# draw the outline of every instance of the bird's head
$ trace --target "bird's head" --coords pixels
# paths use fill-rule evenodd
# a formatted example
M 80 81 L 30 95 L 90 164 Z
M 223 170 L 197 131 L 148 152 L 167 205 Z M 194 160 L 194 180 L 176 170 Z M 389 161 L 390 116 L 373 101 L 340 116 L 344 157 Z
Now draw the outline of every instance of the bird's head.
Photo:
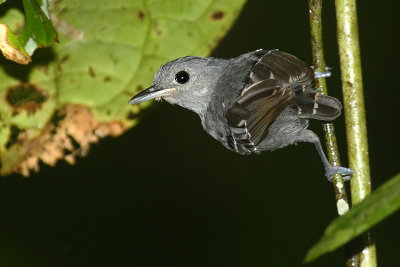
M 171 61 L 161 66 L 158 71 L 154 76 L 153 83 L 150 87 L 135 95 L 128 103 L 133 104 L 140 103 L 152 99 L 157 99 L 161 98 L 172 104 L 176 104 L 199 113 L 203 112 L 207 107 L 207 105 L 216 86 L 219 78 L 223 72 L 224 65 L 223 60 L 212 58 L 207 58 L 188 56 Z

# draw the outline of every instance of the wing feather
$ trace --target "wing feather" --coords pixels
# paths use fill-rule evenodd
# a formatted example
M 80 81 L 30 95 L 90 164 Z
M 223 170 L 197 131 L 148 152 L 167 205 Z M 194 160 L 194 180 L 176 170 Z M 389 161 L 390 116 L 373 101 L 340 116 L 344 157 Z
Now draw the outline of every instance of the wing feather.
M 270 50 L 263 53 L 252 68 L 249 79 L 249 86 L 244 89 L 241 94 L 236 100 L 235 104 L 228 110 L 225 116 L 231 128 L 231 136 L 229 137 L 228 144 L 233 144 L 231 148 L 240 153 L 249 153 L 257 150 L 257 145 L 267 136 L 269 128 L 280 114 L 295 98 L 295 94 L 294 87 L 304 88 L 304 86 L 309 86 L 313 81 L 313 72 L 304 62 L 289 54 L 276 50 Z

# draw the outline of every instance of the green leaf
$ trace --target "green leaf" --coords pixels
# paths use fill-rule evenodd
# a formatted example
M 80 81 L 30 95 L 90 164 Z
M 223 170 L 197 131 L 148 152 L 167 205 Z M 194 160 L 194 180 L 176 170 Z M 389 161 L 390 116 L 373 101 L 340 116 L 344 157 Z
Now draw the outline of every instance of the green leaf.
M 364 200 L 353 208 L 346 214 L 333 220 L 328 226 L 320 240 L 309 250 L 305 258 L 305 262 L 310 262 L 326 253 L 334 250 L 345 244 L 352 239 L 356 237 L 372 227 L 400 208 L 400 173 L 380 187 Z
M 50 15 L 49 17 L 47 0 L 38 0 L 42 3 L 40 4 L 35 0 L 23 0 L 23 4 L 25 12 L 25 27 L 23 28 L 21 33 L 14 33 L 7 24 L 0 24 L 0 48 L 6 58 L 21 64 L 28 64 L 31 60 L 31 56 L 37 47 L 46 47 L 51 45 L 55 41 L 57 41 L 57 35 L 50 20 Z M 20 32 L 21 28 L 16 30 Z
M 65 0 L 63 1 L 51 1 L 50 11 L 53 23 L 59 35 L 60 43 L 37 52 L 37 61 L 29 66 L 24 66 L 3 62 L 0 72 L 0 153 L 3 175 L 13 172 L 18 172 L 28 176 L 30 169 L 38 170 L 38 163 L 42 161 L 53 166 L 62 158 L 73 164 L 77 156 L 86 154 L 91 144 L 108 135 L 117 136 L 136 124 L 139 112 L 150 104 L 128 106 L 128 101 L 135 93 L 151 84 L 153 75 L 160 65 L 175 58 L 188 55 L 207 56 L 227 32 L 240 12 L 245 0 L 176 0 L 172 1 L 156 0 L 99 0 L 95 1 Z
M 41 6 L 36 0 L 23 0 L 24 9 L 26 14 L 26 25 L 22 32 L 21 39 L 20 38 L 21 43 L 25 44 L 25 49 L 29 55 L 32 55 L 34 51 L 37 47 L 47 47 L 51 45 L 54 41 L 57 41 L 57 35 L 55 31 L 51 22 L 50 17 L 48 10 L 48 5 L 47 0 L 38 0 L 41 2 Z

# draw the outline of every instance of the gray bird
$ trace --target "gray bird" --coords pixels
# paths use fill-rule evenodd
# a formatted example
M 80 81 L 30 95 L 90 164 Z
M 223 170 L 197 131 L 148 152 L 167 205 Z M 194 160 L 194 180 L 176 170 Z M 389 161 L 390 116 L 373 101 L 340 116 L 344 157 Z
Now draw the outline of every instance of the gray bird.
M 319 93 L 314 86 L 314 71 L 306 64 L 294 56 L 278 50 L 264 50 L 260 49 L 231 59 L 206 58 L 190 56 L 179 58 L 162 65 L 154 77 L 152 86 L 133 97 L 128 103 L 133 104 L 139 103 L 152 99 L 163 99 L 172 104 L 176 104 L 199 114 L 204 130 L 229 149 L 240 154 L 260 153 L 261 151 L 278 149 L 299 142 L 309 142 L 314 144 L 323 162 L 328 180 L 332 181 L 333 174 L 341 173 L 347 181 L 353 173 L 351 169 L 338 166 L 331 166 L 324 153 L 319 138 L 315 133 L 308 129 L 308 119 L 316 119 L 326 121 L 332 121 L 340 115 L 342 107 L 341 103 L 335 98 Z

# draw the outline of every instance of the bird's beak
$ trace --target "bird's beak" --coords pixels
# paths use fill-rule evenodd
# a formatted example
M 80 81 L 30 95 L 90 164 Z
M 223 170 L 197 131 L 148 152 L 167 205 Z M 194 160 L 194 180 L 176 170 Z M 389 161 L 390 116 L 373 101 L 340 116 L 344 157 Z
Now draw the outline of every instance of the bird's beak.
M 135 104 L 143 102 L 156 98 L 167 96 L 176 91 L 176 88 L 158 89 L 156 89 L 152 86 L 148 88 L 139 93 L 132 98 L 129 102 L 129 104 Z

